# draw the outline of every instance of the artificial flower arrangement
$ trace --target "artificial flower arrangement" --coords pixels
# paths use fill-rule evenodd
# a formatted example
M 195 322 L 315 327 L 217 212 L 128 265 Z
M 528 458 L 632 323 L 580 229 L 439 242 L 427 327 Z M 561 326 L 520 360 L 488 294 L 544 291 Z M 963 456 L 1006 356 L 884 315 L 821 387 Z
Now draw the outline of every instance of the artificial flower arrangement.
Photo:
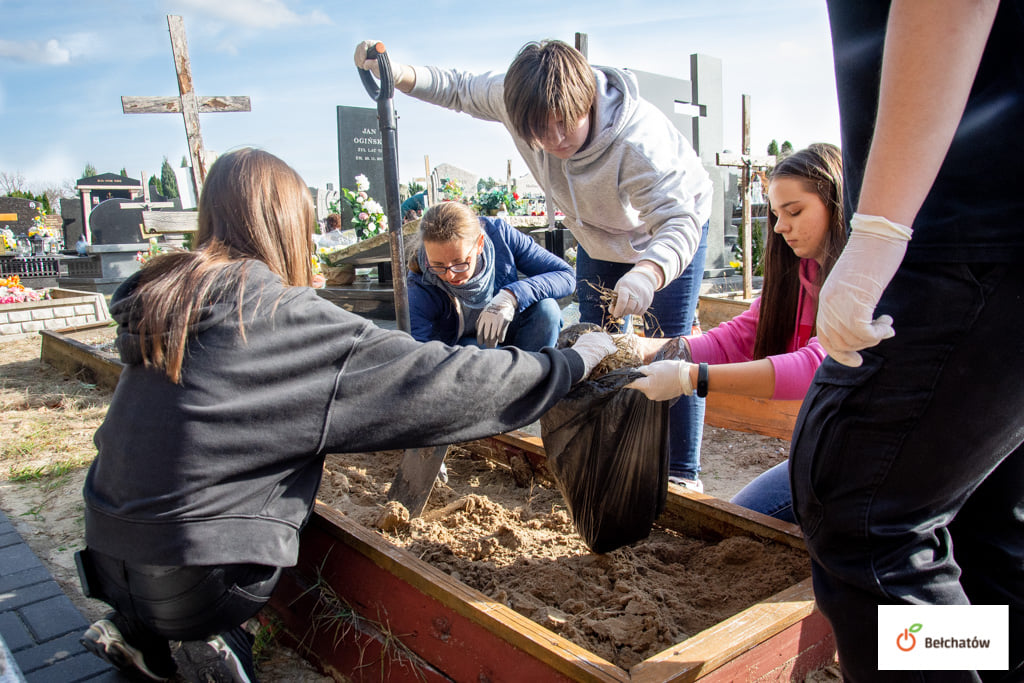
M 0 232 L 0 251 L 17 251 L 17 239 L 13 231 L 8 227 L 4 227 Z
M 464 191 L 459 181 L 451 178 L 444 178 L 439 189 L 440 194 L 443 201 L 457 201 L 463 197 Z
M 511 215 L 519 215 L 523 209 L 519 194 L 503 187 L 499 187 L 482 194 L 478 194 L 473 204 L 473 208 L 481 215 L 494 215 L 503 208 Z
M 348 203 L 352 212 L 352 226 L 358 238 L 364 240 L 377 235 L 387 230 L 388 224 L 387 216 L 381 204 L 368 196 L 369 182 L 365 175 L 361 174 L 355 177 L 356 185 L 356 192 L 346 188 L 342 188 L 343 197 Z
M 33 218 L 33 223 L 29 230 L 28 234 L 29 238 L 38 236 L 44 239 L 58 240 L 60 237 L 60 229 L 55 227 L 50 227 L 46 225 L 43 210 L 40 208 L 37 214 Z
M 20 279 L 18 275 L 13 275 L 6 278 L 0 278 L 0 304 L 31 302 L 50 299 L 50 292 L 48 289 L 42 290 L 37 290 L 26 287 L 20 283 Z
M 149 249 L 145 252 L 140 251 L 136 253 L 135 260 L 141 264 L 144 265 L 155 256 L 165 252 L 166 250 L 157 240 L 158 239 L 154 237 L 149 238 Z
M 347 245 L 337 246 L 317 246 L 313 257 L 314 265 L 314 278 L 322 278 L 325 284 L 336 285 L 346 285 L 354 282 L 356 275 L 354 265 L 335 260 L 337 256 Z

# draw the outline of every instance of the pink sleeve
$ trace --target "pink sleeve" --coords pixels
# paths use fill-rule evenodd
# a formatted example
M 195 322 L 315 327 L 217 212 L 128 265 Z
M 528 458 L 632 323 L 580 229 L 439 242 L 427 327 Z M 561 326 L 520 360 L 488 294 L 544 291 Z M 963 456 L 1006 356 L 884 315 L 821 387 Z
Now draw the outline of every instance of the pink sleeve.
M 827 354 L 815 336 L 809 340 L 807 345 L 794 352 L 772 356 L 768 358 L 773 365 L 775 372 L 775 387 L 772 400 L 803 400 L 815 372 Z
M 752 302 L 748 310 L 700 335 L 687 338 L 693 362 L 706 362 L 710 364 L 718 364 L 748 361 L 752 359 L 756 328 L 759 318 L 760 296 Z

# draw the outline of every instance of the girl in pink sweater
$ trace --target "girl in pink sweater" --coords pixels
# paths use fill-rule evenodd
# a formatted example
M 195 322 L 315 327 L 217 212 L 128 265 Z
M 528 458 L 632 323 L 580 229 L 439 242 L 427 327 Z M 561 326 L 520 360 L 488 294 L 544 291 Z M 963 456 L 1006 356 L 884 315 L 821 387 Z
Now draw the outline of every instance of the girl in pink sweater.
M 711 390 L 771 399 L 802 399 L 818 366 L 827 354 L 814 336 L 818 289 L 847 242 L 843 208 L 841 154 L 832 144 L 814 144 L 781 160 L 772 171 L 768 188 L 769 211 L 762 293 L 745 312 L 701 335 L 670 340 L 644 338 L 645 358 L 669 357 L 638 369 L 647 376 L 629 385 L 653 400 L 668 400 L 684 394 L 706 396 Z M 740 505 L 793 522 L 786 463 L 782 463 L 749 484 L 732 500 Z M 696 490 L 703 490 L 699 479 L 669 477 L 672 482 Z M 672 463 L 669 471 L 699 470 L 699 464 Z

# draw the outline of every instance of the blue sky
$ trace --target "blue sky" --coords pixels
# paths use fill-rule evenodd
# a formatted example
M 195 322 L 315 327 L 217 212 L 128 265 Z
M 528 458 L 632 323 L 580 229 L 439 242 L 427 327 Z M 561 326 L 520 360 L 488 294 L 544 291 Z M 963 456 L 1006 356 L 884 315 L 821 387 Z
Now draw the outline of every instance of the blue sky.
M 252 112 L 200 115 L 205 148 L 219 153 L 241 146 L 258 146 L 287 160 L 313 187 L 338 182 L 336 105 L 375 107 L 363 88 L 351 59 L 354 46 L 361 39 L 383 40 L 394 61 L 462 68 L 474 71 L 503 70 L 526 41 L 556 37 L 572 44 L 576 31 L 588 34 L 590 62 L 631 68 L 689 79 L 689 54 L 704 53 L 723 60 L 725 148 L 739 151 L 742 94 L 751 95 L 753 152 L 763 153 L 770 139 L 789 140 L 798 148 L 815 141 L 839 142 L 838 117 L 825 3 L 820 0 L 652 0 L 583 0 L 471 3 L 452 0 L 349 2 L 311 0 L 0 0 L 0 171 L 23 175 L 30 190 L 77 180 L 88 161 L 100 172 L 126 170 L 131 177 L 158 174 L 164 156 L 176 167 L 188 150 L 180 114 L 125 115 L 121 108 L 121 95 L 178 95 L 166 17 L 171 13 L 184 18 L 196 94 L 201 95 L 248 95 Z M 508 158 L 515 176 L 527 171 L 501 126 L 436 108 L 396 92 L 400 180 L 424 175 L 424 155 L 434 164 L 448 162 L 484 176 L 503 177 Z

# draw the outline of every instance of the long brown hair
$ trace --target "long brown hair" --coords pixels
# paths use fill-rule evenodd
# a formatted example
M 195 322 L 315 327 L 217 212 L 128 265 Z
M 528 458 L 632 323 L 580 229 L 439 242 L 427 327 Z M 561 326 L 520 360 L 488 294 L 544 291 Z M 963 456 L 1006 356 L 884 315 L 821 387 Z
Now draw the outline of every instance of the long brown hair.
M 757 325 L 753 358 L 758 359 L 787 352 L 797 321 L 797 311 L 801 286 L 799 278 L 800 259 L 774 229 L 777 217 L 769 209 L 766 242 L 763 260 L 764 274 L 760 308 L 760 317 Z M 816 143 L 786 157 L 776 165 L 771 174 L 769 181 L 784 177 L 800 180 L 808 191 L 817 194 L 829 211 L 830 220 L 822 246 L 823 256 L 817 284 L 820 286 L 834 265 L 847 240 L 843 204 L 842 159 L 839 148 L 829 143 Z
M 210 168 L 199 202 L 198 227 L 193 251 L 173 252 L 157 256 L 141 270 L 139 284 L 133 295 L 132 314 L 136 319 L 144 364 L 161 369 L 174 382 L 179 382 L 189 329 L 198 321 L 202 308 L 217 299 L 218 293 L 236 287 L 240 303 L 245 296 L 245 272 L 252 261 L 261 261 L 288 286 L 310 286 L 312 278 L 311 260 L 314 211 L 308 188 L 297 172 L 276 156 L 261 150 L 243 148 L 220 156 Z

